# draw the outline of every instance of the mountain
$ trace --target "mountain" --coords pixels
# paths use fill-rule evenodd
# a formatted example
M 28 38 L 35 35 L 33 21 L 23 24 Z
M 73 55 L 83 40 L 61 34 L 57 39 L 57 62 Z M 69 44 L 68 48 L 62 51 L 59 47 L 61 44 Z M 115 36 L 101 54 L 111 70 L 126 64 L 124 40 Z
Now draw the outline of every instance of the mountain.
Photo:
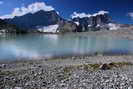
M 52 10 L 53 11 L 45 11 L 41 10 L 37 12 L 32 14 L 33 13 L 29 13 L 25 15 L 17 17 L 15 17 L 12 19 L 6 19 L 5 21 L 10 24 L 14 24 L 21 28 L 26 29 L 30 29 L 27 31 L 44 32 L 58 32 L 63 29 L 70 31 L 72 31 L 76 29 L 76 25 L 75 23 L 68 21 L 62 18 L 58 15 L 56 11 Z M 74 26 L 73 25 L 75 26 L 74 29 L 70 26 Z
M 29 13 L 25 15 L 17 17 L 15 17 L 12 19 L 7 19 L 6 21 L 9 23 L 18 25 L 19 27 L 30 28 L 31 29 L 32 28 L 36 28 L 36 26 L 45 26 L 57 24 L 59 21 L 64 20 L 54 11 L 41 11 L 43 10 L 39 11 L 33 14 L 31 13 Z
M 77 30 L 78 32 L 89 31 L 91 30 L 94 31 L 100 30 L 102 28 L 106 28 L 107 30 L 107 26 L 106 25 L 110 23 L 112 23 L 111 17 L 107 14 L 109 13 L 104 13 L 100 14 L 95 14 L 90 16 L 84 17 L 78 17 L 72 18 L 72 21 L 76 23 L 77 24 L 79 28 Z
M 128 26 L 123 24 L 119 24 L 113 21 L 112 21 L 111 17 L 110 17 L 108 12 L 102 11 L 98 11 L 100 12 L 90 15 L 86 15 L 82 14 L 82 15 L 75 14 L 71 20 L 67 20 L 62 18 L 55 10 L 48 11 L 40 10 L 40 11 L 33 13 L 29 13 L 22 16 L 17 16 L 11 19 L 0 20 L 1 23 L 0 24 L 7 24 L 4 26 L 7 26 L 11 28 L 12 27 L 13 29 L 8 30 L 9 33 L 9 31 L 13 32 L 20 33 L 39 32 L 52 33 L 62 32 L 60 33 L 69 32 L 84 32 L 91 31 L 108 30 L 127 29 L 132 29 L 133 27 L 129 25 Z M 18 29 L 20 30 L 15 30 Z

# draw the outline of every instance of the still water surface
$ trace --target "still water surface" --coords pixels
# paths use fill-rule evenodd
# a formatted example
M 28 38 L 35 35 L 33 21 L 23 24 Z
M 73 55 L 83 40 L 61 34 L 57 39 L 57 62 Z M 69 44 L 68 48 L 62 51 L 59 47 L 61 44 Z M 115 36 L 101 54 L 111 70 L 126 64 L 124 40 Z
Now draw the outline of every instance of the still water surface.
M 131 40 L 123 39 L 112 37 L 106 36 L 108 37 L 90 35 L 86 36 L 70 34 L 64 35 L 46 35 L 40 34 L 42 35 L 35 34 L 31 34 L 33 35 L 8 35 L 0 36 L 0 60 L 4 60 L 7 59 L 11 60 L 20 59 L 38 58 L 51 57 L 57 56 L 74 55 L 81 55 L 97 53 L 113 53 L 115 54 L 124 53 L 126 54 L 133 53 L 133 41 Z

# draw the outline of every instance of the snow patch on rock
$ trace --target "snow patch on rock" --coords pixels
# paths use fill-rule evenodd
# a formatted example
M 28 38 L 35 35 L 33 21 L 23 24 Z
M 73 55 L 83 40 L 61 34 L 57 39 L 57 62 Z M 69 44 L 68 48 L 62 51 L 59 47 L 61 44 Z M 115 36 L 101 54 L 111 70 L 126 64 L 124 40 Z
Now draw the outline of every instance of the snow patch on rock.
M 91 27 L 93 25 L 88 25 L 88 27 Z
M 38 28 L 38 31 L 43 32 L 49 32 L 56 33 L 59 26 L 58 24 L 54 25 L 51 25 Z
M 107 25 L 109 26 L 109 30 L 116 30 L 120 28 L 120 26 L 116 24 L 110 23 Z
M 79 26 L 81 24 L 78 22 L 74 22 L 75 24 Z

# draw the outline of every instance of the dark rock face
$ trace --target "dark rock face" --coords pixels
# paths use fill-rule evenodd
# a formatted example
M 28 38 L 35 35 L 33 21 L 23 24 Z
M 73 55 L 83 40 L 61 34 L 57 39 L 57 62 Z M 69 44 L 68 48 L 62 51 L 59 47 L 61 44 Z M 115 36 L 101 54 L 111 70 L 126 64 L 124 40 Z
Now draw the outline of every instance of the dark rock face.
M 109 15 L 107 14 L 103 14 L 105 15 L 98 15 L 89 17 L 79 18 L 80 17 L 72 19 L 72 21 L 80 23 L 79 24 L 77 31 L 79 32 L 88 31 L 92 30 L 90 31 L 96 31 L 102 29 L 99 27 L 103 27 L 102 26 L 111 22 L 111 19 Z
M 6 24 L 6 22 L 5 21 L 0 19 L 0 26 L 2 26 Z
M 10 24 L 6 22 L 5 21 L 0 19 L 0 33 L 27 33 L 27 31 L 22 29 L 17 26 L 13 24 Z
M 42 11 L 39 11 L 33 14 L 30 13 L 22 16 L 16 17 L 15 17 L 12 19 L 7 19 L 6 21 L 11 24 L 16 24 L 18 26 L 23 28 L 34 29 L 38 26 L 45 26 L 57 24 L 59 23 L 57 22 L 61 22 L 59 21 L 64 20 L 55 12 L 57 11 L 46 11 L 48 12 L 44 11 L 40 10 Z
M 8 24 L 3 20 L 0 19 L 0 33 L 1 33 L 14 32 L 15 30 L 15 26 L 10 24 Z
M 95 17 L 93 17 L 97 19 L 94 20 L 95 24 L 95 25 L 100 24 L 100 25 L 103 24 L 107 24 L 111 22 L 111 17 L 107 14 L 103 14 L 105 15 L 98 15 Z
M 7 23 L 3 20 L 0 19 L 0 30 L 6 27 Z

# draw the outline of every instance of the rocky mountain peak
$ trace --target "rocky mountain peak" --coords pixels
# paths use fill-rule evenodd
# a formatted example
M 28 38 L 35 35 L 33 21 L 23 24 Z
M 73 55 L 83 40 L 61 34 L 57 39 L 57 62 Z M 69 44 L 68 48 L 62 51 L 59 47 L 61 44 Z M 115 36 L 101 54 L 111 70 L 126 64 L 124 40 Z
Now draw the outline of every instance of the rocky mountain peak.
M 73 21 L 80 27 L 80 31 L 87 31 L 91 29 L 89 28 L 98 28 L 103 26 L 104 25 L 112 22 L 111 17 L 110 18 L 109 13 L 102 11 L 97 13 L 96 13 L 90 16 L 86 15 L 86 17 L 82 17 L 81 19 L 80 15 L 77 15 L 77 18 L 75 15 L 75 18 L 72 18 L 72 22 Z
M 29 13 L 25 15 L 21 16 L 15 17 L 12 19 L 7 19 L 6 22 L 13 24 L 15 24 L 19 26 L 20 27 L 32 29 L 36 28 L 36 26 L 45 26 L 57 24 L 59 21 L 63 20 L 57 13 L 57 12 L 53 10 L 51 11 L 47 11 L 41 10 L 35 13 Z

